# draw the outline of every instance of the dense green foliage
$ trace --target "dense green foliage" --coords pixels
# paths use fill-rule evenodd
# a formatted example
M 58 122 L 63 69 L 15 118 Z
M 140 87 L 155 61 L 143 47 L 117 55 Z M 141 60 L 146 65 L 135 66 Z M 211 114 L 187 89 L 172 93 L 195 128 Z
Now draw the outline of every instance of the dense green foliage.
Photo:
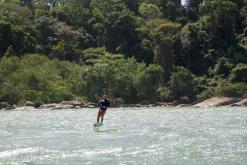
M 89 100 L 93 100 L 96 93 L 106 93 L 111 96 L 123 98 L 127 102 L 145 99 L 153 99 L 158 98 L 157 89 L 162 83 L 163 69 L 159 66 L 154 64 L 147 66 L 143 63 L 139 63 L 133 58 L 126 59 L 121 55 L 114 55 L 106 52 L 106 53 L 97 59 L 95 65 L 86 65 L 82 66 L 72 63 L 66 61 L 52 60 L 44 56 L 32 54 L 21 57 L 3 57 L 0 61 L 0 101 L 8 101 L 12 103 L 21 103 L 27 100 L 31 100 L 39 103 L 58 102 L 65 100 L 72 100 L 80 97 Z
M 0 2 L 0 101 L 7 101 L 13 103 L 21 103 L 27 100 L 38 102 L 58 102 L 64 100 L 72 100 L 78 98 L 93 100 L 96 93 L 106 93 L 112 98 L 122 99 L 127 102 L 133 102 L 143 100 L 169 100 L 187 96 L 193 99 L 217 96 L 234 96 L 241 97 L 246 96 L 247 80 L 247 0 L 186 0 L 186 5 L 182 5 L 180 0 L 49 0 L 5 0 Z

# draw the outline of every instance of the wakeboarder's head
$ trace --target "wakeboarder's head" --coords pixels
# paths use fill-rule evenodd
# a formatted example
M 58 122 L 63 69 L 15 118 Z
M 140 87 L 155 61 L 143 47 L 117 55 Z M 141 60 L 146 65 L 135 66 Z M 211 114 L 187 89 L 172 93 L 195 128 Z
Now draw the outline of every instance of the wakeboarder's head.
M 103 97 L 103 99 L 107 99 L 107 95 L 104 94 Z

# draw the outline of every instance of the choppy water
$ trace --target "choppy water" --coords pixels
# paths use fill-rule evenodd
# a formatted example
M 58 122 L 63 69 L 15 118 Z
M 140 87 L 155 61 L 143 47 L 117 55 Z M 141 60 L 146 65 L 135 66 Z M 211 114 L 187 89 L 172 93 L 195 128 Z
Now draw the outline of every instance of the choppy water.
M 90 165 L 107 165 L 111 164 L 118 165 L 174 165 L 209 165 L 207 164 L 242 165 L 247 164 L 247 108 L 218 108 L 204 109 L 182 108 L 144 108 L 140 109 L 136 108 L 128 108 L 111 109 L 107 112 L 105 120 L 105 125 L 100 129 L 104 132 L 95 133 L 92 126 L 95 120 L 97 109 L 65 110 L 51 111 L 45 110 L 27 111 L 0 111 L 0 164 L 58 164 L 79 165 L 83 164 Z M 118 129 L 113 131 L 110 129 Z

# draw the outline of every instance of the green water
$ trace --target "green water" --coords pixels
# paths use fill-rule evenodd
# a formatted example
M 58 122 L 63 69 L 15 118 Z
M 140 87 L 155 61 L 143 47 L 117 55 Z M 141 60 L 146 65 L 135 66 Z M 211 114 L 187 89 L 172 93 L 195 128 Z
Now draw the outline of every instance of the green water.
M 54 111 L 44 110 L 36 110 L 0 111 L 0 164 L 58 164 L 79 165 L 83 164 L 90 165 L 107 165 L 111 164 L 118 165 L 178 165 L 206 165 L 210 164 L 235 165 L 245 165 L 247 161 L 247 108 L 212 108 L 206 109 L 184 108 L 118 108 L 107 111 L 105 118 L 104 125 L 95 131 L 92 125 L 96 119 L 97 109 L 61 110 Z

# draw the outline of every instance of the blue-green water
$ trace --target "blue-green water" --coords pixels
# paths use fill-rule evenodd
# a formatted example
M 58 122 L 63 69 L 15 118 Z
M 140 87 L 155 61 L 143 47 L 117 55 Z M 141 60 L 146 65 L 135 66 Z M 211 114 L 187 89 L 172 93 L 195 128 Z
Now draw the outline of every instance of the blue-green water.
M 54 111 L 44 110 L 36 110 L 0 111 L 0 164 L 58 164 L 79 165 L 83 164 L 90 165 L 107 165 L 111 164 L 118 165 L 178 165 L 206 165 L 210 164 L 214 165 L 218 164 L 227 165 L 242 165 L 247 164 L 247 108 L 210 108 L 206 109 L 186 108 L 112 108 L 106 113 L 104 125 L 99 133 L 94 132 L 92 125 L 95 121 L 97 109 L 61 110 Z

